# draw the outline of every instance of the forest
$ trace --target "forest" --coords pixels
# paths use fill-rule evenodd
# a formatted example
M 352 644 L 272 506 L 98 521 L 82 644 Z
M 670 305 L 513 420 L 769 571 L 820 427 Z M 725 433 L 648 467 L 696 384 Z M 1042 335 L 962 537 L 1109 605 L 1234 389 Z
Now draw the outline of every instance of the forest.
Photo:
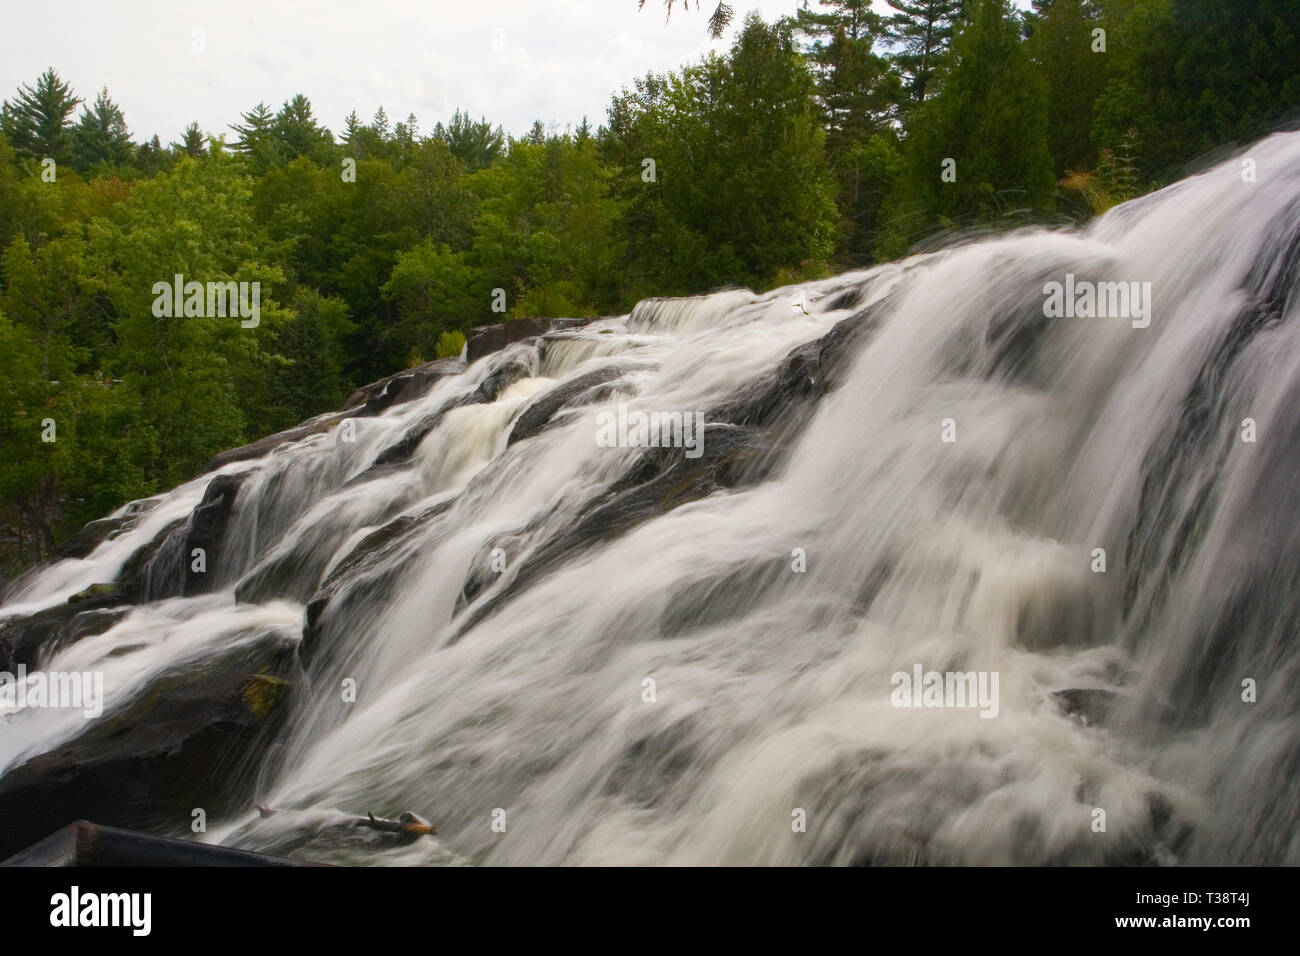
M 192 124 L 169 143 L 136 140 L 111 90 L 73 90 L 54 66 L 8 95 L 0 124 L 0 581 L 50 557 L 84 522 L 201 473 L 211 455 L 338 407 L 355 386 L 427 360 L 459 355 L 470 327 L 521 317 L 619 315 L 643 297 L 689 295 L 729 286 L 762 290 L 894 259 L 978 235 L 1035 224 L 1077 223 L 1184 176 L 1224 150 L 1296 122 L 1300 91 L 1300 2 L 1287 0 L 1038 0 L 1027 10 L 1002 0 L 825 0 L 795 5 L 789 17 L 768 23 L 753 14 L 734 23 L 731 48 L 612 93 L 605 118 L 544 123 L 513 133 L 461 111 L 421 128 L 430 118 L 349 115 L 337 132 L 321 124 L 306 91 L 277 106 L 257 102 L 222 130 Z M 260 283 L 260 321 L 251 329 L 235 319 L 156 315 L 154 286 L 180 275 L 207 283 Z

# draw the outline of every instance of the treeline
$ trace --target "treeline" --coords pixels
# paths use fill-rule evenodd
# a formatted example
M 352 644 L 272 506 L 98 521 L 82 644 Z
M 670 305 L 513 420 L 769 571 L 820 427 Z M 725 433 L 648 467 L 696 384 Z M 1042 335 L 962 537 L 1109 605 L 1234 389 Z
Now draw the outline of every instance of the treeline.
M 519 316 L 621 313 L 645 295 L 688 294 L 732 284 L 761 288 L 903 255 L 950 229 L 1081 218 L 1172 180 L 1186 163 L 1215 146 L 1257 138 L 1300 104 L 1298 0 L 1040 0 L 1023 13 L 1004 0 L 892 0 L 885 16 L 864 0 L 820 0 L 773 24 L 745 19 L 730 50 L 666 75 L 648 75 L 613 96 L 604 125 L 546 129 L 540 121 L 520 138 L 460 112 L 424 135 L 415 116 L 392 124 L 381 107 L 367 123 L 353 113 L 338 134 L 323 126 L 302 94 L 274 109 L 260 102 L 222 133 L 190 125 L 174 143 L 134 142 L 124 115 L 105 88 L 86 104 L 51 69 L 2 104 L 0 139 L 0 559 L 7 572 L 47 557 L 80 523 L 198 473 L 211 454 L 337 406 L 355 385 L 421 361 L 458 352 L 469 326 Z M 155 316 L 153 286 L 178 274 L 202 282 L 260 282 L 261 322 L 251 330 L 234 320 Z

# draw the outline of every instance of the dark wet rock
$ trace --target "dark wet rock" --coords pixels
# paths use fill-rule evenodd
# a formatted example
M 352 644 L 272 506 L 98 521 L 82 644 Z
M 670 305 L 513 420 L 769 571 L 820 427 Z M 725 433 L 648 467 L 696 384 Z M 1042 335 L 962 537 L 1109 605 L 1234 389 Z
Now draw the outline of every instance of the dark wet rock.
M 43 666 L 59 652 L 68 646 L 86 637 L 95 636 L 105 633 L 129 614 L 131 609 L 128 605 L 80 611 L 39 648 L 35 663 L 39 667 Z
M 857 284 L 846 289 L 836 290 L 827 303 L 826 310 L 831 311 L 856 307 L 866 295 L 867 289 L 863 284 Z
M 283 599 L 302 604 L 308 603 L 320 586 L 324 575 L 342 543 L 348 539 L 356 528 L 356 517 L 344 510 L 330 510 L 315 513 L 310 525 L 302 527 L 289 539 L 282 539 L 282 543 L 240 580 L 234 589 L 237 603 L 262 603 L 274 599 Z M 387 501 L 383 507 L 370 513 L 364 524 L 374 524 L 391 517 L 401 508 L 394 501 Z
M 0 858 L 27 846 L 75 819 L 88 818 L 109 825 L 156 831 L 174 831 L 189 826 L 192 808 L 201 807 L 212 817 L 246 804 L 256 764 L 284 714 L 295 666 L 295 636 L 271 631 L 201 662 L 189 661 L 153 680 L 137 697 L 120 703 L 110 699 L 102 717 L 86 720 L 84 731 L 65 743 L 9 769 L 0 781 Z
M 454 409 L 474 403 L 474 395 L 455 398 L 435 411 L 421 418 L 396 442 L 382 451 L 376 458 L 370 468 L 353 478 L 349 483 L 356 483 L 376 477 L 381 467 L 407 461 L 419 445 L 442 421 L 448 413 Z
M 167 591 L 172 595 L 178 594 L 183 580 L 182 570 L 179 560 L 188 518 L 177 518 L 158 532 L 151 541 L 137 549 L 124 563 L 118 577 L 118 584 L 130 603 L 139 603 L 150 599 L 151 593 Z M 171 559 L 166 561 L 157 560 L 162 552 L 171 555 Z
M 151 542 L 139 549 L 125 562 L 119 577 L 119 587 L 132 603 L 205 593 L 216 587 L 218 565 L 224 536 L 238 491 L 249 473 L 216 475 L 208 484 L 202 499 L 188 517 L 169 524 Z M 201 548 L 204 553 L 204 571 L 194 571 L 194 550 Z
M 507 389 L 516 382 L 532 374 L 532 370 L 529 365 L 521 361 L 510 361 L 503 364 L 483 379 L 479 387 L 474 394 L 473 403 L 489 403 L 494 401 Z
M 101 633 L 128 612 L 127 599 L 119 587 L 107 584 L 95 584 L 71 597 L 64 603 L 29 615 L 12 617 L 0 620 L 0 670 L 11 671 L 20 663 L 30 668 L 49 658 L 60 648 L 90 634 Z M 111 612 L 105 612 L 106 607 L 119 609 Z M 110 623 L 98 625 L 111 618 Z
M 775 369 L 738 390 L 736 395 L 707 412 L 700 457 L 687 457 L 684 447 L 646 448 L 629 470 L 593 501 L 574 524 L 540 544 L 522 558 L 514 575 L 502 575 L 502 588 L 467 613 L 457 628 L 457 638 L 562 563 L 599 543 L 624 534 L 645 521 L 720 490 L 740 487 L 762 480 L 785 454 L 789 431 L 806 420 L 818 400 L 841 382 L 858 348 L 879 325 L 879 306 L 869 308 L 836 324 L 824 337 L 794 348 Z M 490 581 L 472 573 L 462 593 L 478 595 Z
M 735 395 L 708 413 L 707 419 L 725 421 L 733 424 L 766 427 L 774 425 L 780 420 L 783 427 L 801 424 L 818 399 L 841 384 L 858 349 L 879 326 L 880 307 L 873 307 L 838 322 L 825 336 L 794 348 L 775 370 L 742 387 Z
M 125 595 L 116 584 L 108 583 L 100 583 L 90 585 L 67 599 L 67 604 L 71 607 L 83 610 L 119 605 L 125 603 Z
M 496 324 L 472 328 L 467 338 L 466 357 L 470 364 L 485 356 L 504 349 L 507 345 L 550 331 L 552 327 L 552 320 L 543 318 L 519 318 Z
M 216 477 L 208 484 L 202 500 L 192 513 L 187 531 L 185 553 L 187 558 L 199 547 L 206 553 L 207 568 L 205 572 L 194 572 L 191 561 L 186 563 L 185 595 L 204 593 L 213 588 L 215 579 L 213 571 L 220 556 L 221 545 L 238 491 L 246 475 L 222 475 Z
M 329 553 L 320 554 L 321 549 L 314 547 L 305 548 L 291 547 L 274 555 L 258 565 L 242 578 L 235 587 L 234 596 L 237 603 L 246 604 L 262 603 L 274 599 L 282 599 L 300 602 L 305 601 L 314 590 L 314 580 L 308 572 L 312 565 L 322 565 L 329 560 Z
M 822 346 L 821 339 L 801 346 L 789 353 L 775 372 L 746 385 L 736 395 L 709 412 L 709 420 L 720 420 L 739 425 L 765 426 L 773 423 L 778 416 L 790 413 L 793 405 L 816 399 L 823 392 L 822 375 L 819 359 Z
M 453 613 L 457 614 L 500 578 L 510 568 L 513 557 L 525 554 L 532 538 L 543 524 L 540 519 L 517 531 L 495 536 L 485 543 L 470 562 L 462 590 L 457 597 Z
M 466 365 L 457 357 L 430 361 L 394 374 L 359 388 L 352 393 L 345 402 L 343 407 L 350 415 L 376 415 L 390 407 L 417 399 L 426 394 L 438 380 L 461 373 Z
M 485 356 L 501 350 L 516 342 L 553 331 L 576 328 L 595 321 L 597 317 L 560 319 L 540 318 L 525 318 L 509 320 L 503 323 L 476 327 L 470 330 L 467 339 L 466 359 L 470 364 Z
M 701 456 L 689 459 L 682 448 L 648 449 L 629 472 L 611 486 L 573 525 L 543 543 L 524 558 L 504 591 L 498 593 L 470 612 L 457 630 L 460 635 L 561 564 L 595 544 L 618 537 L 652 517 L 664 514 L 686 503 L 702 499 L 719 489 L 737 487 L 760 480 L 766 473 L 771 447 L 758 429 L 715 423 L 706 426 Z
M 312 665 L 320 655 L 330 619 L 339 612 L 339 604 L 361 608 L 363 614 L 391 594 L 394 582 L 408 560 L 419 554 L 408 547 L 425 529 L 429 523 L 448 511 L 454 499 L 448 499 L 414 514 L 400 515 L 367 535 L 334 567 L 306 606 L 303 633 L 298 655 L 305 665 Z
M 393 404 L 403 404 L 421 398 L 430 391 L 433 385 L 445 378 L 459 374 L 467 367 L 459 357 L 449 357 L 428 362 L 411 369 L 409 378 L 396 393 Z
M 1096 688 L 1072 688 L 1053 692 L 1052 696 L 1063 714 L 1077 720 L 1086 726 L 1092 726 L 1102 722 L 1117 696 L 1117 692 L 1108 689 Z
M 107 517 L 89 522 L 59 548 L 57 554 L 57 558 L 83 558 L 88 555 L 101 543 L 116 535 L 121 529 L 125 519 L 121 517 Z
M 207 470 L 216 470 L 230 463 L 260 458 L 276 448 L 333 429 L 344 419 L 376 415 L 390 407 L 417 399 L 426 394 L 438 380 L 463 372 L 464 364 L 457 357 L 432 361 L 395 374 L 355 390 L 344 403 L 344 410 L 328 414 L 239 447 L 221 452 L 208 461 Z
M 532 373 L 530 367 L 523 361 L 508 361 L 486 376 L 474 392 L 451 399 L 437 410 L 426 415 L 409 428 L 402 438 L 382 451 L 370 467 L 350 480 L 350 484 L 368 481 L 388 471 L 384 467 L 408 461 L 422 441 L 441 424 L 443 420 L 452 410 L 469 405 L 492 402 L 511 385 Z
M 58 559 L 73 558 L 84 558 L 103 542 L 114 538 L 133 527 L 141 516 L 149 512 L 156 505 L 158 498 L 149 498 L 132 501 L 121 509 L 121 514 L 106 517 L 89 522 L 60 547 L 56 556 Z
M 206 470 L 213 471 L 232 463 L 260 458 L 281 445 L 298 441 L 316 434 L 325 432 L 336 426 L 346 415 L 342 413 L 333 413 L 268 436 L 248 444 L 220 452 L 212 457 L 207 463 Z
M 590 402 L 596 389 L 621 377 L 630 369 L 629 365 L 617 363 L 599 368 L 561 384 L 541 394 L 527 406 L 515 421 L 507 441 L 508 446 L 540 433 L 551 423 L 556 413 L 562 409 Z

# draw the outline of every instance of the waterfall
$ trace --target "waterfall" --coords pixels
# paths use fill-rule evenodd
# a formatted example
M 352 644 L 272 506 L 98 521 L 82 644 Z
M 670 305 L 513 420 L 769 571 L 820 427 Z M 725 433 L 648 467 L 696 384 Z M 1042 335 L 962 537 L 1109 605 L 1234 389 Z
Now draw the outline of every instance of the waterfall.
M 135 581 L 33 650 L 28 668 L 104 674 L 105 712 L 145 722 L 159 682 L 251 654 L 278 716 L 219 776 L 243 783 L 236 798 L 184 793 L 151 827 L 190 836 L 190 807 L 209 806 L 206 841 L 349 863 L 592 864 L 1300 864 L 1300 646 L 1300 481 L 1300 221 L 1300 134 L 1280 134 L 1250 147 L 1258 179 L 1244 183 L 1239 158 L 1114 209 L 1082 229 L 1029 229 L 795 287 L 642 301 L 631 313 L 515 342 L 374 416 L 336 416 L 311 434 L 116 512 L 121 529 L 85 556 L 56 562 L 17 584 L 0 611 L 12 630 L 112 582 Z M 0 706 L 0 790 L 51 753 L 94 732 L 80 711 Z M 322 824 L 338 815 L 405 811 L 428 817 L 440 835 L 395 848 L 332 845 Z M 641 441 L 598 441 L 601 425 L 699 413 L 706 422 L 699 457 Z M 898 674 L 995 676 L 996 708 L 929 705 Z M 1068 315 L 1049 314 L 1047 287 L 1090 292 Z M 210 542 L 201 574 L 186 565 L 198 540 Z

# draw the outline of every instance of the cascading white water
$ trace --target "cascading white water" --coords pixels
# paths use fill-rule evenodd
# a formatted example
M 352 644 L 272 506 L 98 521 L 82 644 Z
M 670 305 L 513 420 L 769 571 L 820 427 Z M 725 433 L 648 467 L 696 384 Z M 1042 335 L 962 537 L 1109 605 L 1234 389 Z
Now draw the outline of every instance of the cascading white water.
M 1300 863 L 1300 657 L 1293 638 L 1300 601 L 1300 493 L 1293 456 L 1300 430 L 1300 134 L 1284 134 L 1252 147 L 1258 181 L 1244 183 L 1236 160 L 1113 211 L 1081 232 L 1031 230 L 760 296 L 742 292 L 641 303 L 631 315 L 508 348 L 378 417 L 355 419 L 355 443 L 325 432 L 222 471 L 247 473 L 228 525 L 216 593 L 144 603 L 109 630 L 60 650 L 46 667 L 105 670 L 109 701 L 128 698 L 163 668 L 270 627 L 296 633 L 305 606 L 370 533 L 407 514 L 410 530 L 369 552 L 322 607 L 280 750 L 259 769 L 260 802 L 297 813 L 239 814 L 213 824 L 207 839 L 279 853 L 323 814 L 418 810 L 441 834 L 400 849 L 341 852 L 339 860 L 380 863 Z M 602 531 L 585 523 L 646 451 L 598 444 L 597 415 L 625 403 L 632 412 L 715 411 L 781 366 L 788 353 L 862 313 L 871 318 L 838 383 L 781 442 L 761 480 L 723 485 Z M 163 496 L 133 527 L 81 560 L 53 564 L 12 596 L 1 614 L 28 613 L 116 575 L 129 555 L 199 503 L 209 475 Z M 1046 317 L 1043 286 L 1069 274 L 1092 281 L 1150 282 L 1151 319 Z M 997 673 L 998 711 L 894 706 L 892 674 L 922 670 Z M 21 711 L 0 737 L 0 772 L 76 733 L 75 721 Z M 550 428 L 509 444 L 513 424 L 550 390 L 613 365 L 608 389 L 557 412 Z M 1112 701 L 1100 724 L 1066 713 L 1057 691 L 1082 691 Z M 443 409 L 408 459 L 373 468 L 383 451 Z M 492 401 L 452 406 L 513 361 L 524 364 Z

